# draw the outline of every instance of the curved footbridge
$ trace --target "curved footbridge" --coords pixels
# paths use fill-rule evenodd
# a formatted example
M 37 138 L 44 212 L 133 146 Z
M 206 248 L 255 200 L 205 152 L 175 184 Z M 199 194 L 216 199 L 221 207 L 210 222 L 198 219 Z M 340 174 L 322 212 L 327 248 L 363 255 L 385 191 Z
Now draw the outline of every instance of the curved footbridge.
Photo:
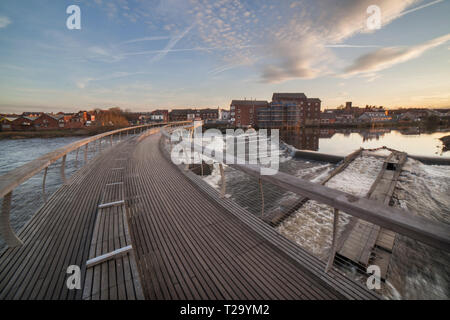
M 325 272 L 325 263 L 311 255 L 294 243 L 285 238 L 262 220 L 225 198 L 192 173 L 181 169 L 170 161 L 164 147 L 160 143 L 161 134 L 157 127 L 139 135 L 130 137 L 101 153 L 77 172 L 59 189 L 48 200 L 18 234 L 24 245 L 5 249 L 0 255 L 0 299 L 379 299 L 378 295 L 346 277 L 334 269 Z M 77 285 L 67 270 L 69 266 L 80 266 L 81 275 L 78 288 L 69 289 L 68 284 Z

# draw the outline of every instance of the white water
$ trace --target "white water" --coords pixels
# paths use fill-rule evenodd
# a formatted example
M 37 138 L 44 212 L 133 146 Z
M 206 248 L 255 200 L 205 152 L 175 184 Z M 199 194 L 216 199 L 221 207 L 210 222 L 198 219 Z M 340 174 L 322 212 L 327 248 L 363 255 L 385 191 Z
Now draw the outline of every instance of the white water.
M 279 232 L 316 256 L 324 260 L 328 257 L 329 249 L 330 251 L 333 223 L 333 209 L 326 205 L 310 200 L 301 207 L 297 212 L 292 215 L 276 228 Z M 376 178 L 383 162 L 382 159 L 369 156 L 365 157 L 358 157 L 342 172 L 335 176 L 329 181 L 325 185 L 332 188 L 349 193 L 356 196 L 365 196 Z M 340 216 L 339 225 L 341 232 L 349 221 L 349 216 L 343 213 Z

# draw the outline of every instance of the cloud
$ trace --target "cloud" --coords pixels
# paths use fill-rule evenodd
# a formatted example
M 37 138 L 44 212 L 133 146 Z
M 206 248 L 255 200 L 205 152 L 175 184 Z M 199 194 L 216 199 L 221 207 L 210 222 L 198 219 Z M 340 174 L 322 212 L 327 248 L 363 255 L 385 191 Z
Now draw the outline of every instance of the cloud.
M 444 44 L 450 40 L 450 32 L 449 34 L 439 37 L 422 44 L 410 47 L 391 47 L 381 48 L 373 52 L 364 55 L 360 57 L 351 65 L 345 69 L 345 75 L 352 75 L 368 73 L 373 73 L 393 66 L 394 65 L 405 62 L 420 56 L 425 52 L 431 49 Z
M 4 16 L 0 16 L 0 28 L 4 28 L 8 26 L 8 25 L 12 23 L 11 21 L 8 17 Z
M 139 20 L 146 24 L 154 31 L 172 34 L 166 46 L 157 51 L 151 62 L 160 61 L 168 52 L 177 52 L 176 44 L 188 34 L 192 50 L 188 48 L 180 50 L 202 51 L 196 48 L 224 48 L 214 52 L 218 66 L 237 65 L 253 66 L 259 70 L 262 82 L 279 82 L 297 78 L 313 78 L 337 72 L 336 62 L 341 63 L 335 55 L 332 49 L 341 48 L 360 48 L 377 47 L 376 45 L 348 44 L 344 42 L 358 34 L 371 33 L 376 32 L 368 29 L 366 24 L 368 17 L 367 8 L 374 4 L 374 0 L 345 0 L 336 5 L 336 0 L 308 0 L 286 1 L 261 0 L 253 2 L 237 0 L 191 0 L 141 1 L 111 0 L 109 9 L 104 1 L 100 4 L 111 17 L 126 18 L 133 16 L 133 21 Z M 376 0 L 376 5 L 380 6 L 382 17 L 382 27 L 403 16 L 442 2 L 444 0 L 436 0 L 423 4 L 423 0 Z M 125 43 L 134 43 L 142 40 L 136 39 Z M 195 24 L 195 32 L 191 31 Z
M 272 62 L 262 66 L 262 81 L 267 82 L 280 82 L 295 78 L 313 78 L 332 73 L 336 59 L 331 48 L 342 47 L 352 48 L 371 47 L 367 45 L 349 45 L 342 42 L 357 34 L 373 32 L 367 29 L 366 22 L 368 16 L 366 12 L 367 7 L 372 4 L 373 0 L 349 0 L 341 3 L 336 7 L 333 0 L 314 2 L 304 1 L 295 5 L 291 10 L 293 16 L 287 20 L 283 18 L 284 26 L 277 28 L 275 32 L 268 37 L 269 51 L 268 55 Z M 416 2 L 416 0 L 397 1 L 381 0 L 376 4 L 381 8 L 383 27 L 395 19 L 401 12 Z
M 75 81 L 76 86 L 81 89 L 85 89 L 91 82 L 98 81 L 104 81 L 122 78 L 127 77 L 136 76 L 134 75 L 149 74 L 145 72 L 113 72 L 113 73 L 99 77 L 95 78 L 89 77 L 83 78 Z

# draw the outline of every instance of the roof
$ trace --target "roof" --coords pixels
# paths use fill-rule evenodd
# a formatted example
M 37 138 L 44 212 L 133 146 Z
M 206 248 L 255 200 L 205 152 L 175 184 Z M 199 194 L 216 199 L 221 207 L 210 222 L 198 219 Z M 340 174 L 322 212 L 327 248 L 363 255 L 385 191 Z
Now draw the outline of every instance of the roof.
M 295 100 L 300 99 L 304 100 L 307 99 L 306 95 L 303 93 L 274 93 L 272 97 L 272 101 L 289 100 Z
M 307 101 L 314 102 L 320 102 L 322 101 L 318 98 L 307 98 Z
M 10 122 L 15 120 L 16 119 L 18 118 L 16 117 L 1 117 L 0 120 L 5 120 L 10 121 Z
M 336 117 L 336 115 L 334 113 L 330 112 L 324 112 L 326 113 L 321 113 L 320 118 L 323 119 L 335 119 Z
M 268 105 L 268 101 L 262 100 L 232 100 L 231 105 L 250 106 L 266 106 Z
M 171 111 L 171 114 L 182 114 L 191 113 L 195 113 L 196 111 L 192 109 L 175 109 Z
M 360 118 L 363 117 L 376 118 L 380 117 L 384 117 L 388 118 L 384 112 L 366 112 L 360 116 Z

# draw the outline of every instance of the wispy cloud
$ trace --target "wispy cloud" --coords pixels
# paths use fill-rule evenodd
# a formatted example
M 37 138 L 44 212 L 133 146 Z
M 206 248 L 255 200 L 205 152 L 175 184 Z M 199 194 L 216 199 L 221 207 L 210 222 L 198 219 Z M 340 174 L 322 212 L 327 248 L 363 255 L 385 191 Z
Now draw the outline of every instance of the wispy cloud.
M 4 28 L 8 26 L 8 25 L 12 23 L 11 21 L 8 17 L 4 16 L 0 16 L 0 28 Z
M 352 75 L 368 73 L 373 73 L 413 59 L 419 57 L 424 53 L 429 50 L 444 44 L 450 40 L 450 33 L 422 44 L 410 47 L 393 47 L 381 48 L 373 52 L 364 55 L 360 57 L 351 65 L 345 69 L 345 75 Z
M 165 55 L 171 51 L 176 44 L 188 34 L 195 25 L 195 23 L 194 23 L 179 34 L 171 38 L 170 40 L 163 50 L 162 50 L 155 56 L 151 59 L 151 62 L 155 62 L 161 60 Z
M 134 75 L 149 74 L 146 72 L 113 72 L 113 73 L 99 77 L 96 78 L 88 77 L 76 80 L 75 82 L 76 86 L 80 89 L 85 89 L 91 82 L 100 81 L 104 81 L 122 78 L 127 77 L 136 76 Z

